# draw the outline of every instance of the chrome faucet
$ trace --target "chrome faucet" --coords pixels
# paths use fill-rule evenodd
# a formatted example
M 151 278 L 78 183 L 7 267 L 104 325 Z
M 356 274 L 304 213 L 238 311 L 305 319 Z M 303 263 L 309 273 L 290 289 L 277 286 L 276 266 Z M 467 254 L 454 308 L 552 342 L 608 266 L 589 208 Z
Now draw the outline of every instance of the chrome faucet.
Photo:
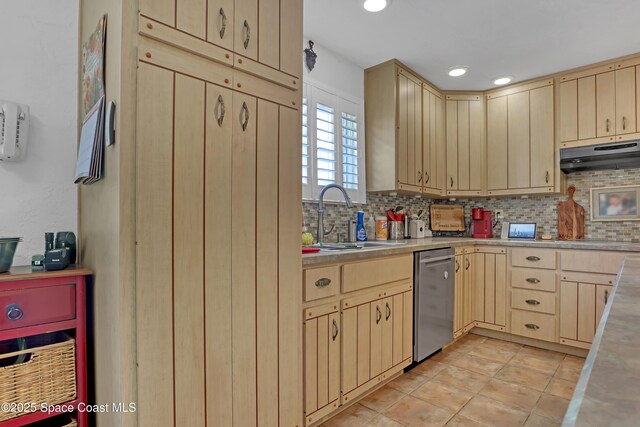
M 345 199 L 347 207 L 350 208 L 353 206 L 351 200 L 346 191 L 341 185 L 335 184 L 327 184 L 321 191 L 319 196 L 318 205 L 318 221 L 317 240 L 318 244 L 323 244 L 324 236 L 330 233 L 333 227 L 325 235 L 324 229 L 323 219 L 324 215 L 324 203 L 323 199 L 326 191 L 332 188 L 335 188 L 341 191 Z

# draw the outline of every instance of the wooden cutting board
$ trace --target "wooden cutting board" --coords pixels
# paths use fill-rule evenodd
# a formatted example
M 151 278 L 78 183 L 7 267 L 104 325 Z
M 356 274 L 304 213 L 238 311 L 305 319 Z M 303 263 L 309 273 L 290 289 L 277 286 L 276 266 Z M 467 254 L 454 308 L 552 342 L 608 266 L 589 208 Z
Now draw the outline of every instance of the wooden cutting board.
M 576 189 L 574 185 L 568 186 L 569 200 L 558 203 L 558 240 L 575 240 L 584 239 L 585 214 L 585 210 L 581 205 L 574 201 L 573 197 Z
M 459 205 L 430 205 L 430 223 L 432 231 L 465 231 L 464 210 L 463 206 Z

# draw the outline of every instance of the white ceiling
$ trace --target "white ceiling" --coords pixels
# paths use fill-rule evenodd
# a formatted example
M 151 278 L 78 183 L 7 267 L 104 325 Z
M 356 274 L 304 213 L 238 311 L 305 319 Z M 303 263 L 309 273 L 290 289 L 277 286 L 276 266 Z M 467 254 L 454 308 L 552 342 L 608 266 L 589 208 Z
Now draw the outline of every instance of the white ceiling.
M 640 52 L 640 0 L 391 0 L 391 6 L 379 13 L 368 13 L 362 7 L 362 0 L 304 0 L 304 36 L 366 68 L 395 57 L 443 90 L 482 90 L 493 87 L 492 79 L 510 74 L 520 81 L 633 53 Z M 469 71 L 464 77 L 454 78 L 447 76 L 448 68 L 457 65 L 469 65 Z

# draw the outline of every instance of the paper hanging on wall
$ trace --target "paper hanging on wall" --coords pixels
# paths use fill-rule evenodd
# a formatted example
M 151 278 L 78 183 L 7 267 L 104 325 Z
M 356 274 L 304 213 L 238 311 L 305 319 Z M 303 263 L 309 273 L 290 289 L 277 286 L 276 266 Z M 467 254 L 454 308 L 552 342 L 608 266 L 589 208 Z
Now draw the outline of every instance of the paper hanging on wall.
M 81 76 L 82 80 L 81 84 L 82 104 L 83 117 L 86 118 L 93 108 L 105 94 L 104 71 L 104 51 L 106 36 L 106 27 L 107 15 L 104 15 L 100 20 L 95 30 L 89 38 L 83 45 L 81 55 L 82 64 L 81 69 Z
M 82 127 L 75 174 L 74 181 L 76 184 L 80 183 L 88 185 L 94 183 L 102 178 L 104 144 L 104 97 L 101 97 L 87 115 Z

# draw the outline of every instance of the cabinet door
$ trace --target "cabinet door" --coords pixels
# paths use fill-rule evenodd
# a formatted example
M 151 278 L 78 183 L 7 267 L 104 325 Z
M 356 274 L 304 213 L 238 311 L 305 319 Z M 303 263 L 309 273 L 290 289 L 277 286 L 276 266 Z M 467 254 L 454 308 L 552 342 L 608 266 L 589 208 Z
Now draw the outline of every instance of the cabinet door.
M 507 96 L 503 96 L 487 100 L 487 182 L 488 190 L 504 190 L 508 189 L 508 179 L 507 175 L 508 169 L 508 140 L 507 133 L 508 129 L 507 118 Z
M 466 327 L 474 322 L 474 313 L 472 304 L 474 296 L 473 281 L 474 283 L 472 263 L 473 254 L 465 254 L 463 257 L 463 266 L 464 270 L 462 275 L 463 281 L 463 327 Z
M 570 282 L 562 281 L 560 289 L 560 337 L 573 340 L 577 340 L 578 319 L 578 284 L 575 282 Z
M 303 31 L 303 0 L 280 0 L 280 15 L 279 32 L 280 54 L 280 70 L 295 77 L 302 78 L 302 62 L 300 59 L 300 53 L 302 49 Z
M 595 334 L 596 320 L 595 314 L 596 310 L 596 285 L 585 283 L 578 283 L 578 324 L 577 335 L 579 341 L 588 342 L 592 342 Z
M 596 75 L 596 131 L 597 137 L 601 137 L 610 136 L 615 134 L 615 110 L 616 106 L 615 95 L 615 72 L 612 71 Z
M 384 322 L 384 317 L 383 312 L 384 306 L 382 298 L 381 300 L 373 301 L 370 306 L 370 361 L 369 365 L 370 370 L 369 374 L 369 378 L 372 378 L 378 375 L 382 372 L 382 333 Z
M 476 321 L 485 322 L 485 259 L 485 254 L 479 253 L 470 254 L 470 271 L 472 294 L 472 321 Z
M 457 151 L 458 190 L 470 190 L 470 161 L 471 157 L 470 134 L 470 101 L 461 101 L 463 100 L 457 102 L 457 115 L 458 127 L 457 134 L 458 138 L 457 143 Z
M 530 183 L 530 125 L 529 116 L 530 112 L 529 103 L 529 91 L 508 95 L 508 183 L 510 189 L 525 188 L 529 187 Z
M 560 136 L 560 142 L 566 142 L 578 140 L 578 80 L 570 80 L 559 84 L 559 95 L 560 99 L 559 104 L 559 117 L 560 125 L 559 130 Z
M 382 336 L 381 345 L 382 349 L 381 364 L 381 370 L 384 372 L 393 366 L 393 341 L 394 323 L 399 320 L 394 309 L 394 297 L 388 297 L 383 300 L 382 304 L 384 308 L 384 320 L 382 324 Z
M 461 334 L 464 327 L 463 298 L 464 298 L 463 291 L 463 271 L 464 273 L 463 262 L 464 255 L 455 255 L 454 290 L 454 336 L 457 336 Z
M 234 22 L 233 12 L 234 8 L 234 0 L 208 0 L 207 13 L 207 40 L 224 48 L 229 50 L 233 50 Z M 149 1 L 156 1 L 154 0 L 146 0 Z
M 305 388 L 304 408 L 307 419 L 313 413 L 338 400 L 340 391 L 339 374 L 340 337 L 339 314 L 335 312 L 304 321 L 304 380 Z
M 596 76 L 588 76 L 577 80 L 577 93 L 578 139 L 583 140 L 597 137 L 596 127 L 597 123 L 596 100 Z
M 616 132 L 617 135 L 632 133 L 636 133 L 636 76 L 635 67 L 630 67 L 621 69 L 615 71 L 615 94 Z
M 233 31 L 234 37 L 234 51 L 244 56 L 257 61 L 258 59 L 258 8 L 258 0 L 243 0 L 235 2 Z
M 469 102 L 469 190 L 479 192 L 482 188 L 484 163 L 485 155 L 484 157 L 483 142 L 484 138 L 483 133 L 485 116 L 484 118 L 483 104 L 483 100 L 474 100 Z
M 446 100 L 446 141 L 447 163 L 446 186 L 447 190 L 456 190 L 459 188 L 458 177 L 458 154 L 458 101 L 452 100 Z
M 605 307 L 609 300 L 612 290 L 612 286 L 604 285 L 596 285 L 596 312 L 595 316 L 596 324 L 596 330 L 598 326 L 603 314 Z
M 423 192 L 432 194 L 439 193 L 437 166 L 438 159 L 437 157 L 439 132 L 437 96 L 424 88 L 423 93 L 423 128 L 422 149 L 423 159 L 422 163 L 423 171 Z
M 402 294 L 393 295 L 393 322 L 392 326 L 393 330 L 392 345 L 392 364 L 394 366 L 400 363 L 404 360 L 403 353 L 403 343 L 404 337 L 403 333 L 404 315 L 404 298 Z
M 358 387 L 358 307 L 353 307 L 342 311 L 342 331 L 343 329 L 342 339 L 343 345 L 341 370 L 342 376 L 342 393 L 345 394 L 353 390 Z
M 417 191 L 421 191 L 422 183 L 422 119 L 422 86 L 401 71 L 398 75 L 398 129 L 397 134 L 398 162 L 398 181 L 409 186 Z
M 402 294 L 403 300 L 403 309 L 402 330 L 403 344 L 402 350 L 403 361 L 412 358 L 413 352 L 413 292 L 409 291 Z
M 555 151 L 554 130 L 554 100 L 553 85 L 535 89 L 530 91 L 530 154 L 531 166 L 530 187 L 549 187 L 554 185 L 554 155 Z
M 484 255 L 484 322 L 502 326 L 506 325 L 506 254 L 499 254 L 488 253 Z

